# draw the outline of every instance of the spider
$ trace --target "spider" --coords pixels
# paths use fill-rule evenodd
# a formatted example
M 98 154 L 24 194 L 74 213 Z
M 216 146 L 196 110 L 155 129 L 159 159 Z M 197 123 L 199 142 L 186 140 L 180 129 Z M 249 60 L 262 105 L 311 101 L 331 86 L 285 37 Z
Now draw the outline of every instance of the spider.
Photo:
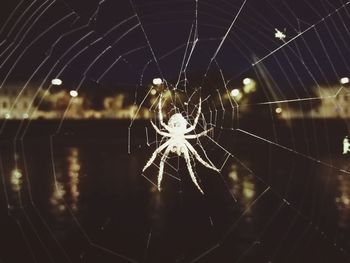
M 203 195 L 204 193 L 197 181 L 191 165 L 190 153 L 201 163 L 206 167 L 220 173 L 220 170 L 215 167 L 209 159 L 210 164 L 203 160 L 195 149 L 187 140 L 190 139 L 196 139 L 207 134 L 211 129 L 206 130 L 198 134 L 188 134 L 189 132 L 194 131 L 198 122 L 201 112 L 201 99 L 200 99 L 197 113 L 193 125 L 189 125 L 188 123 L 181 113 L 176 113 L 171 116 L 167 124 L 164 123 L 162 113 L 162 96 L 160 96 L 158 107 L 158 113 L 160 124 L 167 132 L 160 130 L 151 120 L 151 123 L 156 132 L 168 140 L 160 145 L 153 153 L 151 157 L 143 168 L 143 172 L 151 165 L 159 153 L 161 153 L 164 149 L 164 153 L 161 158 L 159 167 L 158 180 L 158 189 L 160 192 L 164 168 L 164 164 L 170 152 L 176 153 L 179 156 L 183 155 L 186 162 L 189 173 L 194 184 Z

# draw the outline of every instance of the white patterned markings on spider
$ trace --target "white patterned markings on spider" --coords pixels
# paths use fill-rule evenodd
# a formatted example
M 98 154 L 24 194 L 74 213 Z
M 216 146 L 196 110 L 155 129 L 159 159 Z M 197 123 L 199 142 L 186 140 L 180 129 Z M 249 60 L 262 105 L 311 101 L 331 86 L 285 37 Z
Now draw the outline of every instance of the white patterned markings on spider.
M 193 182 L 202 194 L 204 193 L 197 181 L 191 165 L 190 153 L 202 164 L 206 167 L 215 171 L 220 172 L 220 170 L 213 165 L 209 159 L 210 164 L 201 158 L 195 148 L 186 140 L 191 139 L 196 139 L 207 134 L 212 129 L 209 129 L 197 134 L 188 134 L 189 132 L 194 131 L 198 122 L 201 112 L 201 100 L 200 98 L 197 114 L 194 120 L 194 123 L 187 128 L 188 123 L 181 113 L 176 113 L 171 116 L 167 124 L 164 123 L 162 113 L 161 96 L 160 98 L 158 108 L 159 121 L 161 125 L 167 132 L 160 130 L 151 120 L 151 123 L 156 132 L 164 137 L 168 138 L 168 140 L 157 148 L 153 153 L 151 157 L 143 168 L 143 172 L 151 165 L 159 153 L 161 153 L 164 149 L 164 153 L 161 158 L 159 167 L 158 180 L 158 189 L 160 192 L 164 168 L 164 164 L 170 152 L 176 153 L 179 156 L 183 155 L 186 162 L 189 173 Z

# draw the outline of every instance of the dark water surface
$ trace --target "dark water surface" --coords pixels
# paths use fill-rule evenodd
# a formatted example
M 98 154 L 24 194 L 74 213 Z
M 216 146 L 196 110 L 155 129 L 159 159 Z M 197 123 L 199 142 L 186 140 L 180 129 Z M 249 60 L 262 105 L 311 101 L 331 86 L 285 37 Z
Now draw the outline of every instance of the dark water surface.
M 232 131 L 217 133 L 213 138 L 229 152 L 226 152 L 214 143 L 203 141 L 203 146 L 212 162 L 222 168 L 221 175 L 217 174 L 197 163 L 194 167 L 205 195 L 200 194 L 191 181 L 183 159 L 171 156 L 166 166 L 162 192 L 158 192 L 155 185 L 158 168 L 153 165 L 142 175 L 142 169 L 156 147 L 152 144 L 148 147 L 144 129 L 145 123 L 137 123 L 132 126 L 130 144 L 128 144 L 128 125 L 124 123 L 103 125 L 99 123 L 91 123 L 77 127 L 67 126 L 57 135 L 50 137 L 56 126 L 39 126 L 21 140 L 11 140 L 11 123 L 3 138 L 1 150 L 0 231 L 0 262 L 216 262 L 349 262 L 350 240 L 350 191 L 349 158 L 341 154 L 341 136 L 345 129 L 340 125 L 326 134 L 324 129 L 314 137 L 308 128 L 295 126 L 291 137 L 286 128 L 277 129 L 278 133 L 270 138 L 277 146 L 239 132 Z M 262 129 L 253 130 L 243 124 L 242 128 L 266 138 L 272 133 Z M 334 147 L 333 141 L 328 138 L 334 138 L 338 145 Z

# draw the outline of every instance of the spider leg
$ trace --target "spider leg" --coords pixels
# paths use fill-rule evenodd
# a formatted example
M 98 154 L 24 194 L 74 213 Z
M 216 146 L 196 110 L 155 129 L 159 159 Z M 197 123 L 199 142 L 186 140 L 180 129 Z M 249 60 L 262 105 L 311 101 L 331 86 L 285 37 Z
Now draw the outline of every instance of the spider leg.
M 195 157 L 196 159 L 206 167 L 213 170 L 217 172 L 219 172 L 221 171 L 212 164 L 210 164 L 203 160 L 195 149 L 189 142 L 185 141 L 185 144 L 189 150 Z
M 201 188 L 198 183 L 194 173 L 192 169 L 191 163 L 190 162 L 190 158 L 189 154 L 188 149 L 187 147 L 183 147 L 184 151 L 183 149 L 184 158 L 186 162 L 189 173 L 193 182 L 202 194 L 204 194 L 203 190 Z
M 161 131 L 151 120 L 151 123 L 153 127 L 156 131 L 156 132 L 165 137 L 170 137 L 172 136 L 168 133 Z
M 195 139 L 197 138 L 205 135 L 212 130 L 214 129 L 212 128 L 209 129 L 204 131 L 198 134 L 185 135 L 185 137 L 184 135 L 185 139 Z
M 199 119 L 201 112 L 201 99 L 200 97 L 199 104 L 197 114 L 194 120 L 193 125 L 192 125 L 187 129 L 186 129 L 185 133 L 187 133 L 194 130 L 195 129 Z
M 161 183 L 163 178 L 164 164 L 167 157 L 171 149 L 172 145 L 169 145 L 165 151 L 161 159 L 159 167 L 158 180 L 158 190 L 161 191 Z
M 168 146 L 169 146 L 170 142 L 170 140 L 168 140 L 168 141 L 158 147 L 153 153 L 151 157 L 143 168 L 142 172 L 143 172 L 152 164 L 156 157 L 158 153 L 159 153 Z
M 166 124 L 165 124 L 163 120 L 162 107 L 161 100 L 162 102 L 162 95 L 160 95 L 158 106 L 158 115 L 160 123 L 167 131 L 169 131 L 172 129 Z

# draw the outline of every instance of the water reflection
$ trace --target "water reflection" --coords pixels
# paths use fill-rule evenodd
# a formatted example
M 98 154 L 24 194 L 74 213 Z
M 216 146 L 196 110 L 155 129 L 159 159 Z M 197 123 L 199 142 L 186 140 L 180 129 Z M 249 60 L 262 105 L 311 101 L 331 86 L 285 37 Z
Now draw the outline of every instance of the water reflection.
M 77 223 L 90 236 L 112 247 L 112 242 L 118 250 L 129 241 L 135 243 L 142 234 L 142 244 L 147 243 L 147 252 L 151 257 L 159 252 L 152 248 L 172 245 L 179 241 L 192 242 L 191 238 L 205 242 L 210 239 L 216 228 L 221 227 L 226 235 L 226 222 L 235 222 L 231 235 L 242 246 L 249 246 L 261 231 L 259 226 L 265 226 L 268 219 L 275 223 L 280 216 L 284 218 L 283 212 L 287 211 L 294 215 L 296 211 L 285 206 L 286 210 L 280 211 L 274 205 L 273 201 L 279 202 L 278 197 L 269 193 L 258 199 L 265 185 L 241 165 L 234 161 L 226 164 L 224 177 L 228 188 L 224 186 L 218 177 L 218 183 L 209 186 L 208 193 L 203 199 L 194 188 L 192 192 L 177 186 L 175 182 L 169 180 L 169 187 L 163 192 L 158 192 L 157 187 L 140 176 L 144 155 L 123 156 L 114 148 L 91 148 L 85 147 L 56 147 L 53 161 L 44 150 L 42 154 L 31 154 L 28 162 L 29 166 L 24 166 L 23 157 L 15 158 L 18 164 L 13 161 L 13 154 L 7 156 L 4 174 L 7 175 L 7 186 L 15 195 L 9 201 L 17 206 L 18 199 L 27 198 L 26 189 L 33 189 L 35 203 L 39 209 L 44 209 L 49 218 L 48 222 L 58 237 L 74 236 Z M 350 219 L 350 178 L 343 173 L 320 166 L 320 170 L 312 184 L 317 189 L 325 184 L 323 178 L 330 180 L 327 194 L 320 191 L 321 204 L 329 203 L 321 213 L 331 217 L 333 225 L 337 216 L 339 228 L 348 230 Z M 285 182 L 289 171 L 280 170 L 284 172 L 276 173 L 284 184 L 279 184 L 274 181 L 274 190 L 281 190 L 286 183 L 295 196 L 307 190 L 300 188 L 306 174 L 296 171 L 291 182 Z M 260 172 L 261 166 L 253 160 L 247 158 L 242 161 L 254 171 Z M 347 159 L 338 160 L 334 166 L 348 171 L 350 166 L 345 166 Z M 227 190 L 227 188 L 238 202 L 233 204 Z M 54 177 L 47 176 L 53 165 L 55 170 Z M 346 230 L 342 237 L 344 241 L 348 239 Z M 292 198 L 291 203 L 295 208 L 297 203 Z M 317 206 L 311 199 L 311 209 Z M 149 179 L 156 180 L 156 173 Z M 174 240 L 173 244 L 168 245 L 168 240 Z M 276 164 L 272 171 L 281 167 Z M 267 211 L 276 212 L 277 217 Z M 290 223 L 282 220 L 281 225 Z M 83 177 L 86 172 L 89 177 Z M 266 232 L 272 234 L 272 229 Z M 309 196 L 305 196 L 306 203 Z M 317 219 L 311 218 L 313 223 Z
M 23 183 L 23 176 L 22 172 L 19 168 L 15 167 L 11 172 L 10 178 L 10 182 L 12 191 L 17 193 L 21 191 Z
M 56 161 L 57 164 L 55 174 L 55 180 L 52 186 L 53 188 L 50 199 L 50 203 L 52 207 L 52 212 L 56 215 L 62 215 L 67 209 L 69 205 L 70 210 L 74 212 L 78 211 L 79 205 L 79 199 L 80 193 L 79 188 L 81 171 L 80 150 L 74 147 L 69 147 L 65 153 L 62 159 Z
M 338 178 L 337 189 L 337 193 L 335 199 L 336 209 L 337 207 L 338 213 L 338 225 L 343 228 L 347 228 L 349 227 L 350 217 L 350 179 L 348 175 L 340 174 L 339 174 L 337 178 Z M 350 167 L 346 167 L 347 169 Z
M 52 194 L 50 198 L 50 203 L 52 206 L 53 210 L 55 214 L 59 214 L 65 211 L 66 210 L 66 206 L 64 204 L 64 197 L 66 192 L 64 188 L 64 184 L 62 182 L 58 181 L 57 180 L 56 184 L 53 189 Z
M 7 194 L 8 207 L 13 208 L 18 206 L 22 206 L 24 201 L 26 200 L 27 196 L 25 192 L 25 174 L 22 163 L 21 164 L 22 159 L 20 155 L 12 152 L 5 157 L 4 160 L 5 165 L 2 172 L 6 175 L 6 183 L 5 187 L 10 190 L 5 192 L 6 196 Z
M 80 193 L 79 190 L 79 179 L 81 167 L 81 164 L 79 158 L 79 152 L 78 148 L 70 148 L 68 152 L 67 160 L 68 164 L 68 179 L 69 177 L 68 185 L 70 201 L 72 210 L 74 211 L 78 209 L 78 206 L 77 206 L 79 198 Z
M 252 210 L 250 206 L 256 195 L 256 188 L 255 183 L 253 177 L 249 174 L 244 174 L 244 173 L 237 164 L 232 164 L 228 173 L 228 179 L 229 177 L 228 184 L 232 195 L 236 197 L 238 202 L 243 208 L 246 212 L 247 220 L 252 216 Z
M 23 173 L 21 169 L 19 167 L 20 158 L 19 154 L 15 153 L 14 152 L 13 159 L 13 166 L 10 168 L 12 168 L 10 171 L 10 183 L 11 189 L 14 193 L 18 193 L 21 191 L 23 184 Z

